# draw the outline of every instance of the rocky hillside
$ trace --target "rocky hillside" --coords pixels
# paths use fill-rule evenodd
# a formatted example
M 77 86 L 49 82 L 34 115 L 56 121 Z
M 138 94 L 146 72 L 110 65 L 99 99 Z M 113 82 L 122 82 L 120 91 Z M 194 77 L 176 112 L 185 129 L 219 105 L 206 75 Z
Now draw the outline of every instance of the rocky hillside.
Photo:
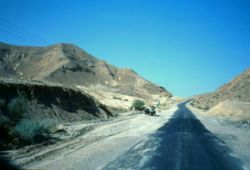
M 148 99 L 153 97 L 151 96 L 156 94 L 167 97 L 172 95 L 162 87 L 156 85 L 146 80 L 130 69 L 121 69 L 109 64 L 102 60 L 97 59 L 75 45 L 69 44 L 61 44 L 45 47 L 34 47 L 16 46 L 0 43 L 0 77 L 30 80 L 38 80 L 43 82 L 47 82 L 80 87 L 94 87 L 94 89 L 104 89 L 112 92 Z
M 217 90 L 215 92 L 199 96 L 194 99 L 192 103 L 195 106 L 199 108 L 207 110 L 221 102 L 228 100 L 235 100 L 243 102 L 250 102 L 250 68 L 243 73 L 234 79 L 230 82 L 224 85 Z

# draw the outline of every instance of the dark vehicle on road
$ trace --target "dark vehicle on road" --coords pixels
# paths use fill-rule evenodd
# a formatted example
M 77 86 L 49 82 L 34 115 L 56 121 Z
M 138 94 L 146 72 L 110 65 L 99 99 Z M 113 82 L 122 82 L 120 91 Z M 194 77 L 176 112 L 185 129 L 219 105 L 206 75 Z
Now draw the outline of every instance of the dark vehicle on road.
M 147 107 L 144 109 L 144 113 L 147 115 L 154 116 L 156 115 L 155 107 L 153 106 L 149 106 L 151 107 Z

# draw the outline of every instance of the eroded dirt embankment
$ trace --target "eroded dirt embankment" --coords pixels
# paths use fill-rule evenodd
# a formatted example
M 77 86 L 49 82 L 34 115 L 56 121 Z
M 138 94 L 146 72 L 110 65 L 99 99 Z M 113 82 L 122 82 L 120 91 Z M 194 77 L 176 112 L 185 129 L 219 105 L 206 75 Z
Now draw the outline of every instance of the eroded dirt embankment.
M 27 111 L 24 115 L 24 117 L 29 118 L 55 118 L 69 121 L 76 120 L 88 119 L 101 118 L 106 118 L 113 115 L 108 108 L 101 104 L 92 97 L 82 91 L 76 89 L 72 87 L 67 87 L 56 85 L 49 85 L 41 83 L 28 82 L 8 82 L 0 81 L 0 89 L 1 99 L 5 99 L 6 106 L 14 98 L 18 96 L 24 96 L 28 101 L 28 107 Z M 5 114 L 5 112 L 8 112 L 6 107 L 2 107 L 2 114 Z
M 114 116 L 114 112 L 108 107 L 100 103 L 94 98 L 82 91 L 73 87 L 67 87 L 59 85 L 55 85 L 39 82 L 16 81 L 6 80 L 0 82 L 0 151 L 5 150 L 21 148 L 25 146 L 37 143 L 49 142 L 55 136 L 58 131 L 66 131 L 62 125 L 62 124 L 67 122 L 84 121 L 98 121 L 107 119 Z

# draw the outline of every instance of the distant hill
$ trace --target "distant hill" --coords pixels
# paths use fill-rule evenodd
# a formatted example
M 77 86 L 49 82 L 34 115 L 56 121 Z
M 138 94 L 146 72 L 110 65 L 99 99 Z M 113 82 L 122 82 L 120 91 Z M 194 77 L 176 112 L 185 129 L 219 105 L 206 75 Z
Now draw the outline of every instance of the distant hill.
M 194 106 L 204 109 L 209 109 L 214 106 L 220 102 L 228 100 L 235 100 L 245 102 L 250 102 L 250 68 L 243 73 L 238 76 L 230 82 L 224 85 L 212 93 L 201 95 L 195 98 L 196 99 L 192 102 Z
M 217 89 L 216 91 L 211 93 L 198 96 L 193 100 L 191 104 L 196 107 L 201 109 L 208 110 L 209 110 L 209 114 L 221 116 L 222 115 L 234 117 L 238 119 L 239 118 L 250 118 L 250 69 L 248 69 L 230 82 Z
M 5 78 L 31 80 L 35 80 L 45 82 L 55 83 L 65 85 L 71 85 L 79 87 L 91 87 L 97 89 L 103 89 L 117 93 L 148 99 L 152 97 L 151 95 L 159 94 L 160 96 L 170 97 L 171 93 L 159 86 L 151 82 L 146 80 L 140 76 L 134 71 L 130 69 L 124 69 L 118 68 L 94 57 L 78 47 L 71 44 L 60 44 L 44 47 L 39 47 L 17 46 L 0 43 L 0 77 Z

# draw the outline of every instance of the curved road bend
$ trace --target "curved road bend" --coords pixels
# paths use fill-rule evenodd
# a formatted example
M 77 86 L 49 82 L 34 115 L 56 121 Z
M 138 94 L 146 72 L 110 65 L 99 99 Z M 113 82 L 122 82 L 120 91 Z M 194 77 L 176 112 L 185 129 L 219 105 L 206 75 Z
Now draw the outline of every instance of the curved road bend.
M 236 157 L 232 156 L 230 149 L 226 146 L 224 142 L 218 139 L 215 135 L 208 131 L 200 121 L 190 110 L 186 108 L 185 103 L 178 104 L 179 109 L 175 112 L 170 120 L 154 134 L 147 139 L 137 144 L 126 153 L 107 165 L 104 169 L 152 169 L 175 170 L 239 170 L 243 169 L 240 161 Z

